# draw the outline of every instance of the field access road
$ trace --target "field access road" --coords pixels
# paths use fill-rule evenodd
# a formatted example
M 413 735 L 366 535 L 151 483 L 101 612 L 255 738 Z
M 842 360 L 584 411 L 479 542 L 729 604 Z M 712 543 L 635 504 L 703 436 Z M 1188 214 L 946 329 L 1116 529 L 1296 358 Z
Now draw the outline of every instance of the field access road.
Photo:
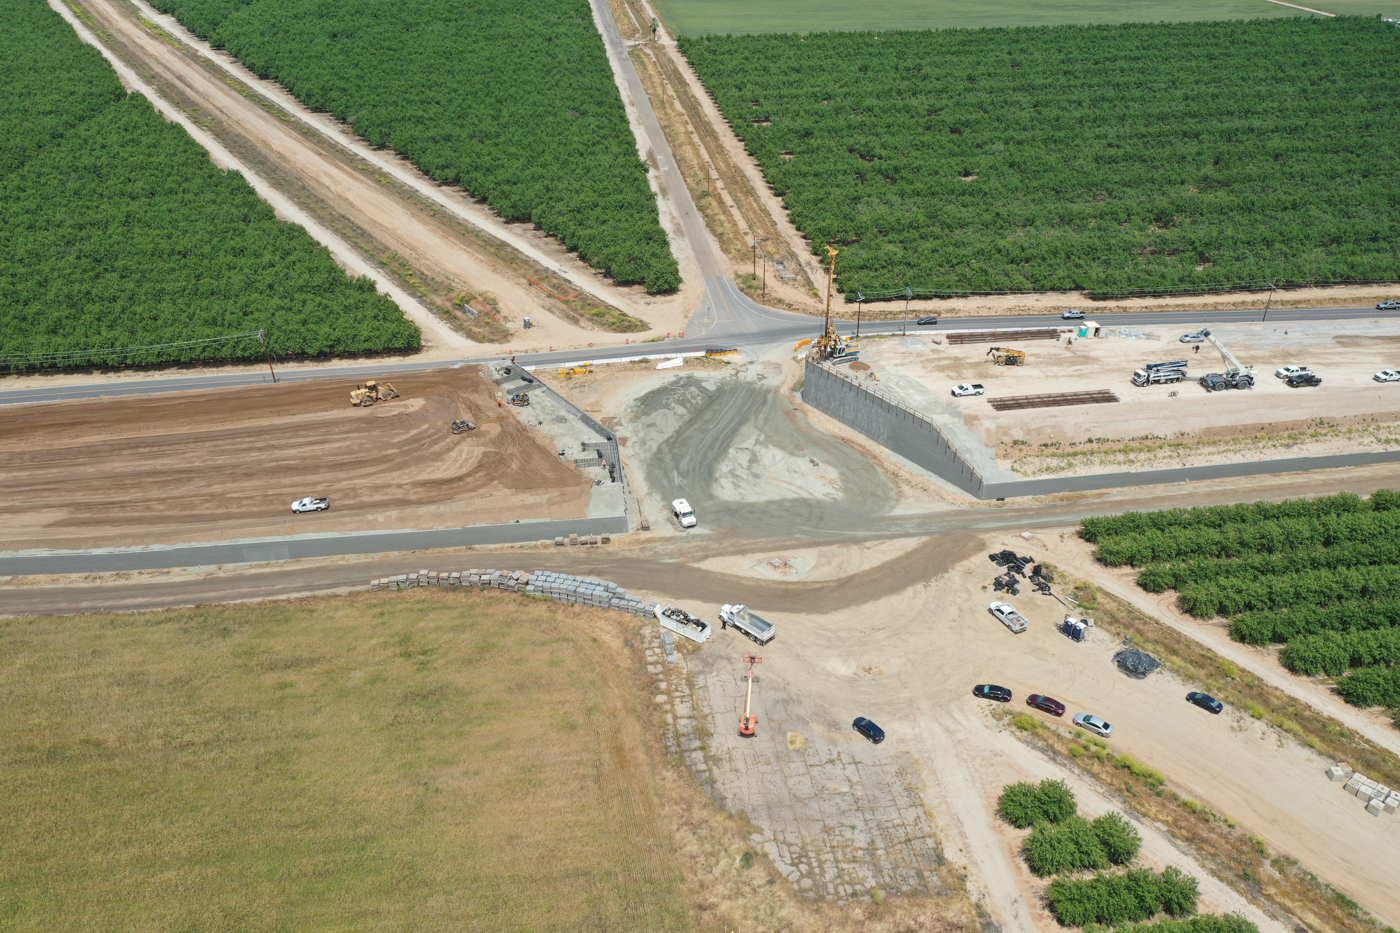
M 528 368 L 546 368 L 589 361 L 657 358 L 686 353 L 698 353 L 712 347 L 733 348 L 755 356 L 818 335 L 821 321 L 813 317 L 770 308 L 748 299 L 729 277 L 707 276 L 706 298 L 692 319 L 694 329 L 686 337 L 659 342 L 516 355 L 518 362 Z M 142 379 L 0 391 L 0 406 L 19 404 L 263 384 L 272 381 L 269 372 L 195 374 L 165 379 Z M 498 362 L 506 357 L 505 351 L 482 356 L 434 362 L 362 363 L 344 366 L 307 368 L 281 367 L 276 374 L 280 381 L 328 379 L 359 380 L 402 373 Z M 934 334 L 977 329 L 1070 325 L 1055 315 L 1017 316 L 951 317 L 932 327 L 906 322 L 861 323 L 861 335 L 901 333 Z M 1262 316 L 1260 311 L 1236 310 L 1209 312 L 1134 312 L 1096 315 L 1093 319 L 1110 326 L 1192 328 L 1213 324 L 1257 322 Z M 1400 318 L 1400 312 L 1361 308 L 1328 308 L 1324 309 L 1277 309 L 1269 312 L 1270 323 L 1289 324 L 1365 318 Z M 858 330 L 854 322 L 839 321 L 836 329 L 850 337 Z

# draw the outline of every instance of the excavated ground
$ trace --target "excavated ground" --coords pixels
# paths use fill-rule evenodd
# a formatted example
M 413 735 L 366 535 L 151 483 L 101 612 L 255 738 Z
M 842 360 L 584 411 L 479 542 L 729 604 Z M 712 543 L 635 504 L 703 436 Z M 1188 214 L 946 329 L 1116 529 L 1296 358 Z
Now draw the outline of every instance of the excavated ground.
M 110 547 L 296 534 L 441 527 L 585 516 L 592 482 L 558 457 L 550 437 L 526 427 L 515 409 L 496 407 L 494 386 L 473 366 L 456 370 L 394 377 L 401 398 L 358 410 L 349 404 L 349 383 L 331 381 L 19 407 L 0 420 L 0 523 L 6 530 L 6 549 Z M 305 496 L 330 496 L 330 511 L 294 516 L 290 502 Z M 455 417 L 479 423 L 475 433 L 455 437 L 448 427 Z

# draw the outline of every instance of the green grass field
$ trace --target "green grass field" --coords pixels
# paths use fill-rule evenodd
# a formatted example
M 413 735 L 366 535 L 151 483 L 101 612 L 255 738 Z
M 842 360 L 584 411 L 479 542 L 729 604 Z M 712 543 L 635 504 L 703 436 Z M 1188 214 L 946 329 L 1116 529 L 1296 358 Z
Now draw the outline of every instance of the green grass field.
M 871 0 L 859 4 L 844 0 L 656 0 L 662 15 L 671 29 L 682 34 L 790 32 L 811 32 L 848 30 L 923 29 L 932 28 L 1247 19 L 1309 14 L 1262 0 L 1172 0 L 1164 3 L 1145 0 L 1077 0 L 1061 3 L 1039 0 Z M 1400 16 L 1400 0 L 1295 0 L 1302 5 L 1337 14 Z
M 0 928 L 9 931 L 493 931 L 667 931 L 688 929 L 680 877 L 638 711 L 641 691 L 617 616 L 492 593 L 435 592 L 318 599 L 256 606 L 0 621 Z

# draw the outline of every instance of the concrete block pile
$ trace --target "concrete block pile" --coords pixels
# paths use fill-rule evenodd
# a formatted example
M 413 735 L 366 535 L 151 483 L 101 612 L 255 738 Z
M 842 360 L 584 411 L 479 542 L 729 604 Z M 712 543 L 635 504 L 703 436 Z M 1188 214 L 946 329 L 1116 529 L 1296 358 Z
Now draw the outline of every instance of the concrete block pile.
M 1328 777 L 1335 782 L 1345 780 L 1344 790 L 1349 794 L 1356 797 L 1363 802 L 1368 813 L 1378 816 L 1384 813 L 1394 814 L 1400 807 L 1400 790 L 1394 790 L 1351 769 L 1349 765 L 1344 763 L 1334 765 L 1328 769 Z
M 532 572 L 474 569 L 460 572 L 439 572 L 426 570 L 371 580 L 370 591 L 401 590 L 421 586 L 464 586 L 487 587 L 542 596 L 560 601 L 622 611 L 649 618 L 654 614 L 655 604 L 649 603 L 608 581 L 547 571 Z
M 653 615 L 654 607 L 638 597 L 627 594 L 626 590 L 608 581 L 547 571 L 537 571 L 531 575 L 526 592 L 535 595 L 541 595 L 557 600 L 628 612 L 638 616 L 649 617 Z

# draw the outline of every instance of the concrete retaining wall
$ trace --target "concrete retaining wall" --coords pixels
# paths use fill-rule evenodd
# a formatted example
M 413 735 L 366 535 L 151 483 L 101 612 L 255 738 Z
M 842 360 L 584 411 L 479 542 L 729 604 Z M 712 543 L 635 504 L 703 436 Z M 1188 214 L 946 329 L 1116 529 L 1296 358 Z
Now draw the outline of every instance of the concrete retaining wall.
M 862 385 L 853 377 L 828 364 L 824 364 L 808 359 L 801 396 L 803 401 L 975 497 L 984 498 L 982 477 L 968 465 L 932 422 L 879 391 Z
M 1391 451 L 1242 462 L 1201 466 L 987 483 L 973 470 L 932 423 L 886 394 L 862 384 L 854 377 L 828 364 L 807 359 L 802 400 L 977 499 L 994 499 L 1186 482 L 1279 473 L 1298 472 L 1400 462 L 1400 451 Z
M 397 591 L 424 586 L 431 586 L 492 588 L 541 596 L 554 600 L 627 612 L 644 618 L 653 616 L 656 605 L 632 595 L 612 582 L 549 571 L 526 572 L 482 569 L 450 572 L 422 570 L 418 572 L 371 580 L 369 589 Z

